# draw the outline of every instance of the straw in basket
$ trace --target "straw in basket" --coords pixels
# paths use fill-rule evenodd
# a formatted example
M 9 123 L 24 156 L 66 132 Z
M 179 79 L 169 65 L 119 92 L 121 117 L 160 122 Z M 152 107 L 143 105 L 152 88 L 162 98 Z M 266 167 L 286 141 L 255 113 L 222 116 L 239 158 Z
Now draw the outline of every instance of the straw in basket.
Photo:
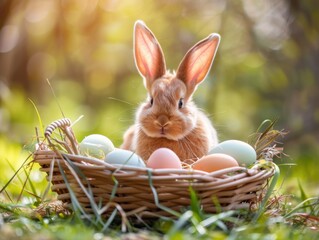
M 187 169 L 159 169 L 139 168 L 125 165 L 121 167 L 111 165 L 101 160 L 79 155 L 78 144 L 71 127 L 71 121 L 67 119 L 61 119 L 50 124 L 45 131 L 45 140 L 34 153 L 34 161 L 41 165 L 41 171 L 47 172 L 47 179 L 52 185 L 52 191 L 57 192 L 59 200 L 70 205 L 74 196 L 86 213 L 92 213 L 92 206 L 99 206 L 103 215 L 110 215 L 115 208 L 125 212 L 126 216 L 137 216 L 141 218 L 152 218 L 156 216 L 164 216 L 173 217 L 189 207 L 191 203 L 190 193 L 191 189 L 196 193 L 201 208 L 204 212 L 209 213 L 234 209 L 247 209 L 261 199 L 269 183 L 269 179 L 274 175 L 277 166 L 269 160 L 269 164 L 255 164 L 252 168 L 236 167 L 229 168 L 209 173 L 204 173 L 200 171 Z

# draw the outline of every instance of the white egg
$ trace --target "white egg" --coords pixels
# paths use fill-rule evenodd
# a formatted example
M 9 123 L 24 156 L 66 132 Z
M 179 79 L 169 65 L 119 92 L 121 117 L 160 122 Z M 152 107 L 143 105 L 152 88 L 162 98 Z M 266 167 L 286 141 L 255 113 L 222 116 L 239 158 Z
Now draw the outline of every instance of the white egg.
M 223 142 L 222 142 L 217 145 L 212 149 L 210 150 L 208 154 L 221 153 L 229 155 L 236 159 L 239 164 L 239 165 L 247 167 L 255 162 L 257 157 L 255 149 L 250 145 L 249 144 L 242 141 L 236 140 L 228 140 Z
M 80 144 L 79 145 L 79 149 L 81 154 L 87 156 L 96 157 L 94 158 L 104 159 L 106 155 L 114 150 L 114 146 L 111 140 L 109 139 L 105 136 L 98 134 L 93 134 L 84 138 Z
M 106 155 L 105 162 L 110 164 L 117 165 L 125 165 L 139 167 L 146 167 L 144 162 L 142 158 L 133 152 L 128 150 L 120 149 L 115 149 L 115 150 Z

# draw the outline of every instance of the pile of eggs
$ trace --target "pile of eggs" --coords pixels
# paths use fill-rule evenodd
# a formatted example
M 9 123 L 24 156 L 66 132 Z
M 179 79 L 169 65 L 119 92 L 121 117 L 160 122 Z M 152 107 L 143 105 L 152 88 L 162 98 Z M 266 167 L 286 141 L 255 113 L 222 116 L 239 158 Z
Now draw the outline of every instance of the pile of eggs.
M 171 150 L 167 148 L 160 148 L 154 151 L 146 162 L 134 152 L 122 149 L 115 148 L 111 140 L 104 136 L 99 134 L 93 134 L 84 138 L 79 145 L 80 153 L 85 156 L 91 156 L 103 160 L 107 163 L 117 166 L 122 166 L 124 165 L 142 168 L 163 169 L 167 168 L 170 169 L 182 169 L 182 164 L 178 156 Z M 255 162 L 257 157 L 254 148 L 247 143 L 237 140 L 228 140 L 220 143 L 210 150 L 207 155 L 204 156 L 191 165 L 191 169 L 207 172 L 212 172 L 227 168 L 239 166 L 247 167 L 251 165 Z

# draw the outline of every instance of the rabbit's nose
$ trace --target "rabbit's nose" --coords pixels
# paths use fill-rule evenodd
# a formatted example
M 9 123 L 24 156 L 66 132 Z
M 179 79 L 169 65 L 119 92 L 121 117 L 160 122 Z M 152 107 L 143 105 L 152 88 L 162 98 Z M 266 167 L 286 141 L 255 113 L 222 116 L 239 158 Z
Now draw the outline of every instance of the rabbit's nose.
M 169 118 L 165 115 L 161 115 L 157 117 L 156 124 L 157 124 L 162 127 L 166 126 L 169 122 Z

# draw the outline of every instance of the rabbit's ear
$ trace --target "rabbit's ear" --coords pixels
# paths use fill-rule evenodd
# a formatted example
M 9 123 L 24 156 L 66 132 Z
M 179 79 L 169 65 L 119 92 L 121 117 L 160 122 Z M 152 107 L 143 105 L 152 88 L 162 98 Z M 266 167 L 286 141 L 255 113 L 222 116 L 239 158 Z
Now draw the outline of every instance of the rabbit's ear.
M 198 84 L 204 80 L 208 73 L 212 65 L 215 55 L 217 51 L 220 40 L 220 34 L 213 33 L 206 38 L 199 42 L 190 49 L 186 54 L 180 64 L 177 71 L 177 78 L 181 80 L 185 83 L 187 87 L 188 95 L 189 96 L 194 92 Z
M 135 62 L 140 74 L 144 77 L 144 83 L 145 87 L 149 90 L 154 80 L 159 78 L 164 75 L 166 71 L 165 62 L 164 56 L 161 48 L 157 40 L 154 35 L 147 27 L 144 22 L 140 21 L 136 21 L 134 29 L 134 52 Z

